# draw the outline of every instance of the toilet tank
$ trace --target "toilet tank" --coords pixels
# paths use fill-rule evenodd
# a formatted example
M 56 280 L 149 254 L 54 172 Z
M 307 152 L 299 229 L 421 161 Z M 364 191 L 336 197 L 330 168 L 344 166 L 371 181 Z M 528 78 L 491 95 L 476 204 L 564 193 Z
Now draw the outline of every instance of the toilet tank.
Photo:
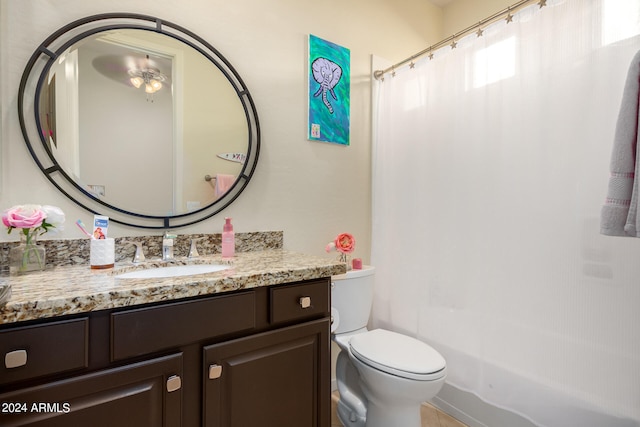
M 346 274 L 338 275 L 332 277 L 331 299 L 332 313 L 333 319 L 332 332 L 336 334 L 354 331 L 366 327 L 368 322 L 372 306 L 373 298 L 374 276 L 375 268 L 371 266 L 364 266 L 359 270 L 350 270 Z

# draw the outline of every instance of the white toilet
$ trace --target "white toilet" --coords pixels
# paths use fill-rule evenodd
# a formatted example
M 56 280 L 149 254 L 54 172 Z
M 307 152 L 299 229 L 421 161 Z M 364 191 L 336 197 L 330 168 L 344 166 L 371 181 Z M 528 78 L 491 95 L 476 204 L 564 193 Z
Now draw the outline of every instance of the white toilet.
M 340 396 L 337 408 L 338 416 L 345 427 L 420 427 L 420 404 L 432 398 L 440 391 L 446 376 L 446 362 L 438 352 L 422 341 L 397 333 L 381 329 L 368 330 L 367 326 L 373 299 L 374 266 L 363 266 L 362 270 L 352 270 L 343 275 L 333 276 L 332 285 L 332 339 L 337 343 L 341 350 L 336 363 L 336 379 Z

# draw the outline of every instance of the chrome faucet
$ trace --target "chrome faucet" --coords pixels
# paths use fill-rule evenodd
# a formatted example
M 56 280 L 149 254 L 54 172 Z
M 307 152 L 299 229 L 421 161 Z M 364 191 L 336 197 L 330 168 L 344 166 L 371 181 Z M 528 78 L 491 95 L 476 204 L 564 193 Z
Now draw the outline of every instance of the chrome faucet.
M 204 239 L 204 237 L 199 237 L 201 238 L 197 238 L 191 239 L 190 243 L 190 247 L 188 255 L 188 258 L 196 258 L 200 256 L 200 255 L 197 248 L 196 242 L 200 241 Z
M 134 257 L 132 261 L 135 264 L 145 261 L 145 256 L 143 250 L 142 243 L 140 242 L 136 242 L 127 240 L 123 240 L 122 243 L 125 244 L 132 244 L 136 246 L 136 249 Z
M 166 231 L 163 237 L 162 252 L 162 258 L 164 261 L 173 260 L 174 258 L 174 242 L 178 235 L 168 233 L 170 231 Z

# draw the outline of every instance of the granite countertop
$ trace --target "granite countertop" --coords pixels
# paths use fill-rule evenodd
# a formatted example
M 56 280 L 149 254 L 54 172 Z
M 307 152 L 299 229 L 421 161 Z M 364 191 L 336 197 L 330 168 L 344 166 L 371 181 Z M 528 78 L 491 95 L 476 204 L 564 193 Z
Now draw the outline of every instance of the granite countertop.
M 232 260 L 224 260 L 218 255 L 201 257 L 194 260 L 179 259 L 171 263 L 150 259 L 138 266 L 128 262 L 116 263 L 115 268 L 103 270 L 91 270 L 88 265 L 57 267 L 40 272 L 34 272 L 21 276 L 12 276 L 2 279 L 11 285 L 12 296 L 4 307 L 0 307 L 0 324 L 4 324 L 135 305 L 199 296 L 325 277 L 346 273 L 346 266 L 335 260 L 277 249 L 261 251 L 238 253 Z M 129 279 L 116 278 L 117 274 L 162 265 L 177 265 L 189 263 L 229 264 L 230 268 L 218 272 L 170 278 Z

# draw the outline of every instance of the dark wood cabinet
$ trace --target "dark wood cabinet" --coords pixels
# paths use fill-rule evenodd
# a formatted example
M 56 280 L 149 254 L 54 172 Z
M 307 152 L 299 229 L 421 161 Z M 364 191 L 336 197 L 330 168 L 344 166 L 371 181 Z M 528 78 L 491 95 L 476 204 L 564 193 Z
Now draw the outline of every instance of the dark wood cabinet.
M 329 380 L 319 373 L 328 371 L 328 361 L 325 356 L 329 351 L 329 319 L 323 319 L 210 346 L 204 347 L 204 427 L 272 426 L 276 427 L 325 426 L 330 425 L 328 400 L 321 398 L 329 393 Z
M 89 320 L 87 316 L 69 320 L 53 321 L 42 324 L 14 328 L 0 332 L 0 355 L 4 356 L 4 362 L 0 370 L 0 388 L 4 384 L 59 373 L 88 368 L 88 346 Z
M 0 326 L 0 426 L 72 427 L 85 425 L 135 427 L 145 426 L 288 427 L 328 427 L 330 423 L 330 279 L 326 278 L 143 306 L 130 307 L 20 324 Z
M 6 393 L 0 395 L 0 425 L 6 427 L 15 426 L 62 427 L 87 426 L 104 427 L 122 426 L 151 427 L 158 426 L 177 427 L 181 426 L 182 410 L 182 354 L 169 356 L 52 382 Z

